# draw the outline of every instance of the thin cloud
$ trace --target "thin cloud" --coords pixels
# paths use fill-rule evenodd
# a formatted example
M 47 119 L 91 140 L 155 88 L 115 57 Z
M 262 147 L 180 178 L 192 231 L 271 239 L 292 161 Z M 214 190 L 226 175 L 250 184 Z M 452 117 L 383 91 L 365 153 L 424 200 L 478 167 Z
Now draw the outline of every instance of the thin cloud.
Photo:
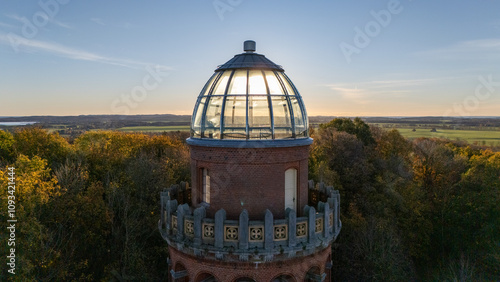
M 327 84 L 325 86 L 332 90 L 346 100 L 349 100 L 354 103 L 363 104 L 371 103 L 375 99 L 379 99 L 383 96 L 392 98 L 399 97 L 415 91 L 411 90 L 416 86 L 420 86 L 440 81 L 444 79 L 451 79 L 449 78 L 435 78 L 430 79 L 420 79 L 398 80 L 383 80 L 359 82 L 347 84 L 348 83 Z
M 122 22 L 124 23 L 115 24 L 115 26 L 120 28 L 127 29 L 133 28 L 137 27 L 137 25 L 127 22 Z
M 458 49 L 459 51 L 480 50 L 487 50 L 500 51 L 500 39 L 481 39 L 483 40 L 479 40 L 465 41 L 458 44 Z
M 390 88 L 399 87 L 415 86 L 427 84 L 434 82 L 439 80 L 437 79 L 411 79 L 407 80 L 388 80 L 372 81 L 371 84 L 372 82 L 374 88 L 381 88 L 392 87 Z M 440 78 L 441 81 L 444 78 Z
M 25 23 L 23 22 L 27 19 L 25 17 L 21 17 L 15 14 L 6 14 L 5 16 L 9 18 L 13 19 L 22 23 Z
M 494 38 L 486 39 L 472 40 L 459 42 L 449 46 L 432 50 L 424 51 L 415 53 L 416 55 L 436 58 L 447 59 L 475 59 L 484 58 L 491 59 L 495 58 L 500 59 L 500 39 Z
M 326 86 L 330 88 L 330 89 L 341 95 L 341 97 L 347 100 L 360 104 L 366 104 L 369 102 L 367 98 L 371 95 L 366 89 L 361 89 L 357 87 L 359 86 L 354 86 L 354 88 L 352 88 L 345 84 L 331 84 Z
M 90 21 L 102 26 L 108 26 L 126 29 L 137 27 L 137 25 L 128 22 L 118 23 L 114 23 L 104 22 L 102 19 L 98 18 L 91 18 Z
M 68 24 L 64 23 L 53 18 L 52 17 L 51 22 L 61 27 L 69 29 L 73 29 L 73 27 Z
M 49 22 L 64 28 L 71 29 L 73 27 L 68 24 L 55 19 L 56 18 L 50 18 L 49 16 Z M 25 17 L 21 17 L 15 14 L 7 14 L 6 16 L 19 22 L 23 24 L 25 24 L 26 21 L 30 21 L 29 19 Z
M 120 66 L 124 67 L 138 69 L 136 68 L 142 69 L 153 64 L 138 61 L 109 57 L 86 51 L 65 46 L 55 43 L 17 37 L 16 40 L 19 51 L 30 53 L 41 52 L 50 54 L 75 60 L 88 61 Z M 11 40 L 7 34 L 0 34 L 0 44 L 9 45 L 11 44 Z M 166 70 L 171 70 L 171 68 L 166 66 L 158 66 Z
M 0 27 L 10 28 L 14 28 L 17 26 L 14 26 L 14 25 L 1 22 L 0 23 Z
M 96 18 L 92 18 L 89 20 L 97 24 L 104 26 L 106 25 L 103 21 L 102 19 Z

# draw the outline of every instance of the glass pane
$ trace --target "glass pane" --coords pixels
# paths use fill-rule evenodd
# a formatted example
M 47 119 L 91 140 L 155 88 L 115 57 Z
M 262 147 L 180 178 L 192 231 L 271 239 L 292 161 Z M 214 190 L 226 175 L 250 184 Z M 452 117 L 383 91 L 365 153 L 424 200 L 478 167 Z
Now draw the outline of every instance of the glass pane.
M 212 87 L 212 85 L 215 79 L 219 74 L 220 73 L 214 73 L 205 86 L 202 92 L 203 92 L 203 96 L 209 95 L 208 94 L 209 92 Z
M 228 94 L 246 94 L 247 82 L 247 70 L 237 70 L 233 75 L 231 82 L 229 87 Z
M 270 111 L 268 103 L 268 96 L 249 96 L 248 101 L 249 106 L 248 115 L 248 119 L 249 127 L 266 127 L 270 128 L 271 124 Z
M 206 97 L 202 97 L 197 107 L 196 112 L 194 116 L 193 127 L 201 127 L 201 120 L 204 108 L 205 107 Z
M 245 133 L 246 125 L 246 96 L 226 96 L 225 108 L 224 117 L 224 128 L 237 127 L 242 128 Z
M 265 71 L 265 74 L 267 82 L 269 89 L 269 93 L 272 94 L 284 94 L 284 93 L 283 89 L 273 71 Z
M 220 129 L 210 128 L 206 128 L 203 133 L 203 134 L 202 138 L 209 138 L 216 139 L 220 139 Z
M 213 91 L 212 95 L 221 95 L 225 94 L 225 92 L 229 78 L 230 75 L 232 71 L 230 69 L 229 71 L 225 71 L 219 79 L 216 86 L 214 92 Z
M 288 138 L 292 138 L 292 132 L 291 128 L 276 128 L 276 126 L 274 131 L 275 139 L 281 139 Z
M 270 128 L 252 128 L 254 129 L 250 129 L 249 132 L 250 139 L 272 139 L 272 132 Z
M 288 95 L 295 95 L 295 93 L 292 87 L 289 83 L 289 81 L 285 75 L 283 73 L 279 72 L 279 75 L 283 83 L 284 84 L 287 91 Z
M 220 123 L 222 103 L 222 97 L 218 96 L 210 97 L 207 107 L 206 115 L 205 120 L 205 138 L 211 133 L 214 135 L 210 138 L 219 138 L 218 134 L 220 130 Z
M 290 97 L 290 99 L 292 106 L 293 112 L 294 114 L 295 124 L 298 125 L 304 126 L 304 122 L 302 112 L 298 101 L 296 97 Z
M 267 94 L 267 91 L 263 75 L 262 76 L 262 71 L 258 70 L 252 70 L 250 71 L 249 72 L 249 94 Z
M 246 139 L 246 129 L 244 128 L 224 128 L 224 133 L 223 131 L 224 137 L 222 138 L 227 139 Z
M 285 96 L 271 96 L 272 102 L 274 119 L 274 123 L 275 129 L 279 127 L 287 127 L 291 129 L 291 123 L 290 110 L 289 112 L 287 101 Z
M 192 129 L 191 132 L 191 137 L 196 138 L 201 138 L 201 130 L 199 130 L 199 128 L 197 129 Z
M 302 135 L 304 132 L 306 128 L 305 127 L 304 116 L 303 116 L 301 108 L 297 99 L 297 98 L 292 96 L 290 99 L 292 106 L 294 116 L 295 128 L 295 133 L 298 135 Z

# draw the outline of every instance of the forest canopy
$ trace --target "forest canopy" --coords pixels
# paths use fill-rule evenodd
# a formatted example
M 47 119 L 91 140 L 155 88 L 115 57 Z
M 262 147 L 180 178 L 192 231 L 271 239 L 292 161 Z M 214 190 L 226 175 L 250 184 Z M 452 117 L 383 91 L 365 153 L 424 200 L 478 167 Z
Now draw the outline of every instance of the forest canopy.
M 371 127 L 359 119 L 335 119 L 310 132 L 314 139 L 309 160 L 309 178 L 335 186 L 340 191 L 342 230 L 333 247 L 332 278 L 343 280 L 494 280 L 500 278 L 500 153 L 487 148 L 441 139 L 405 139 L 397 131 Z M 166 280 L 168 249 L 157 229 L 160 194 L 165 188 L 190 178 L 189 149 L 185 142 L 186 133 L 151 134 L 90 131 L 70 140 L 37 127 L 25 127 L 11 132 L 0 130 L 0 219 L 5 225 L 7 218 L 9 168 L 15 168 L 15 193 L 17 225 L 16 234 L 16 276 L 10 275 L 3 267 L 0 279 L 54 281 L 77 280 Z M 6 260 L 9 251 L 6 240 L 8 230 L 2 227 L 0 255 Z

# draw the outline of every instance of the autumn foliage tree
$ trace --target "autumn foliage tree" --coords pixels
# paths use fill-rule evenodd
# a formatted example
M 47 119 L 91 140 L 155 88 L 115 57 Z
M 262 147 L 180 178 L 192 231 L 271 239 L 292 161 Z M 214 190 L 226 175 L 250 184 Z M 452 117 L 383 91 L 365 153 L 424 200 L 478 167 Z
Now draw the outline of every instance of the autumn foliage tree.
M 0 182 L 2 190 L 2 206 L 5 206 L 6 186 L 5 170 L 10 166 L 15 167 L 18 174 L 16 196 L 19 209 L 18 215 L 20 223 L 18 238 L 20 245 L 18 271 L 15 278 L 23 280 L 63 281 L 76 280 L 166 280 L 167 247 L 157 230 L 160 191 L 172 184 L 187 180 L 189 176 L 188 150 L 184 140 L 178 135 L 157 135 L 131 134 L 107 131 L 89 132 L 78 137 L 71 144 L 60 136 L 35 127 L 14 131 L 14 135 L 0 131 Z M 2 208 L 0 215 L 5 222 L 6 214 Z M 8 277 L 2 267 L 2 279 Z M 3 258 L 6 249 L 0 248 Z
M 351 120 L 342 118 L 333 120 L 320 126 L 313 136 L 315 140 L 310 155 L 310 177 L 333 184 L 341 193 L 343 229 L 334 247 L 333 276 L 341 280 L 472 280 L 493 279 L 499 275 L 499 206 L 500 169 L 498 161 L 500 153 L 447 140 L 422 138 L 410 141 L 401 136 L 397 130 L 386 131 L 376 127 L 371 128 L 360 119 Z
M 442 139 L 406 139 L 396 130 L 386 130 L 368 125 L 358 118 L 354 120 L 343 118 L 333 120 L 311 131 L 314 139 L 309 160 L 309 176 L 316 181 L 322 181 L 340 190 L 342 230 L 334 245 L 332 274 L 335 279 L 345 281 L 400 281 L 415 280 L 458 281 L 497 280 L 500 274 L 500 153 L 490 149 Z M 121 281 L 130 280 L 161 281 L 167 278 L 167 248 L 157 229 L 160 191 L 172 184 L 189 180 L 189 154 L 184 133 L 154 135 L 99 131 L 87 132 L 70 141 L 37 127 L 27 127 L 10 133 L 0 130 L 0 220 L 6 222 L 8 167 L 16 167 L 16 215 L 19 220 L 16 238 L 19 242 L 18 261 L 18 274 L 13 278 L 2 268 L 0 280 L 39 281 L 93 281 L 100 280 Z M 7 236 L 5 227 L 0 233 L 3 246 Z M 7 248 L 1 247 L 0 256 L 6 257 Z

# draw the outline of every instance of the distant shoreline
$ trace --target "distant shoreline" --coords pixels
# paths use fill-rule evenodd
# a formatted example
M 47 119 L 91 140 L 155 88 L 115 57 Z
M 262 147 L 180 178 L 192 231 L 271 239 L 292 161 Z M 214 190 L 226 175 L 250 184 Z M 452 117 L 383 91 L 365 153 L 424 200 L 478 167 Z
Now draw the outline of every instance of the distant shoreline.
M 0 122 L 0 125 L 3 126 L 19 126 L 32 125 L 37 123 L 39 122 L 33 121 L 29 121 L 27 122 Z

